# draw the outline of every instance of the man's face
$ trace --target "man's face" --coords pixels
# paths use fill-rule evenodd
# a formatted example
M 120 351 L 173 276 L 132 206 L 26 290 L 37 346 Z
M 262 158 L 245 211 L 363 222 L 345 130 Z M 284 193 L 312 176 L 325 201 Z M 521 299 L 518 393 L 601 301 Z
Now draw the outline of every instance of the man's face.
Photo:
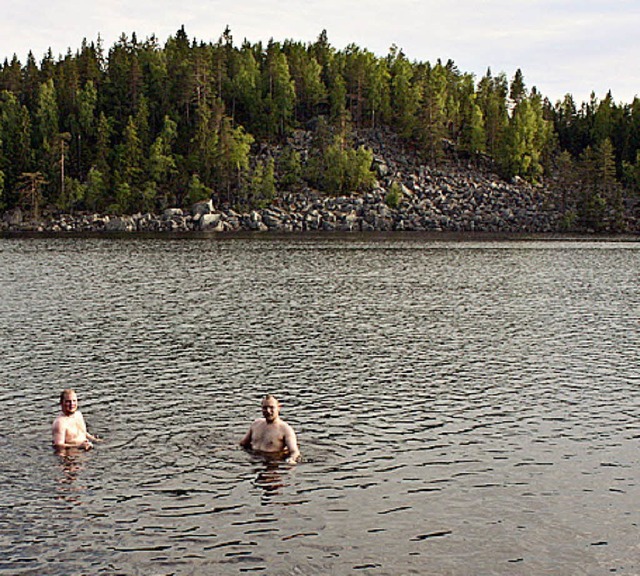
M 270 398 L 262 401 L 262 412 L 265 419 L 268 423 L 274 422 L 277 418 L 279 414 L 279 404 L 274 398 Z
M 78 404 L 77 397 L 75 393 L 65 394 L 61 402 L 61 405 L 63 413 L 68 416 L 73 414 L 77 410 Z

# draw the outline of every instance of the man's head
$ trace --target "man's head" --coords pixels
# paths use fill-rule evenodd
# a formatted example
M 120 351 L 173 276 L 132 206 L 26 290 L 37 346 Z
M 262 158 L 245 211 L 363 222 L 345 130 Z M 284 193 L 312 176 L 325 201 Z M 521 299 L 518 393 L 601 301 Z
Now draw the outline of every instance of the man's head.
M 66 389 L 61 392 L 60 396 L 60 400 L 61 408 L 64 414 L 68 416 L 76 412 L 78 404 L 76 392 L 72 389 Z
M 262 400 L 262 412 L 265 419 L 267 423 L 271 423 L 276 421 L 279 416 L 280 406 L 278 401 L 275 397 L 268 393 Z

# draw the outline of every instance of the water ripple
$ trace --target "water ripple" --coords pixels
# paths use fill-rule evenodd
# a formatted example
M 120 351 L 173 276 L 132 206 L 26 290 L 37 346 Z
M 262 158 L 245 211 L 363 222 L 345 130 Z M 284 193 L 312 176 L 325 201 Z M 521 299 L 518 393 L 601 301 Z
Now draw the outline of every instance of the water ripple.
M 7 420 L 1 436 L 0 571 L 15 574 L 349 573 L 412 573 L 469 574 L 638 573 L 640 378 L 637 373 L 640 342 L 639 244 L 632 242 L 426 242 L 416 238 L 351 237 L 330 239 L 57 239 L 0 240 L 0 334 L 3 344 L 0 396 Z M 304 457 L 298 466 L 266 461 L 241 450 L 236 444 L 258 412 L 263 393 L 275 392 L 283 401 L 283 415 L 297 430 Z M 59 390 L 76 386 L 88 425 L 107 439 L 93 451 L 60 458 L 47 446 Z

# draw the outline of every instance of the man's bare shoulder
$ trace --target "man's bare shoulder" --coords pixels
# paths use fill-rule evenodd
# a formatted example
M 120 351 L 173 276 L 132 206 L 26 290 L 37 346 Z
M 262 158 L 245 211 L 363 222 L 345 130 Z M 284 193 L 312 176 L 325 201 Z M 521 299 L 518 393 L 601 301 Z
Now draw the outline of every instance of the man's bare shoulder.
M 279 420 L 281 425 L 284 429 L 293 431 L 293 427 L 287 422 L 283 420 Z
M 68 425 L 68 417 L 63 414 L 58 414 L 55 418 L 53 422 L 53 427 L 56 428 L 64 427 L 64 426 Z

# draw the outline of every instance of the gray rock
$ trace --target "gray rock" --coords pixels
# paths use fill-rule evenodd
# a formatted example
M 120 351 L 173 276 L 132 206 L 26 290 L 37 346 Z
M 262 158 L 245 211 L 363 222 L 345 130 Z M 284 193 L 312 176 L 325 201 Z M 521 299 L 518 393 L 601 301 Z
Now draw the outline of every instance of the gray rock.
M 22 224 L 23 220 L 23 215 L 22 211 L 18 206 L 12 210 L 5 212 L 3 216 L 3 221 L 7 223 L 10 226 L 18 226 Z
M 201 201 L 193 204 L 191 208 L 191 213 L 194 217 L 196 216 L 213 213 L 214 211 L 213 203 L 211 199 L 205 201 Z
M 218 213 L 203 213 L 197 221 L 198 225 L 201 230 L 212 230 L 216 231 L 222 224 L 221 215 Z
M 163 214 L 163 218 L 167 220 L 176 217 L 181 216 L 179 217 L 183 216 L 183 210 L 179 208 L 168 208 L 164 210 Z
M 105 230 L 109 232 L 131 232 L 136 231 L 136 224 L 131 216 L 120 216 L 118 217 L 110 218 L 105 224 Z

